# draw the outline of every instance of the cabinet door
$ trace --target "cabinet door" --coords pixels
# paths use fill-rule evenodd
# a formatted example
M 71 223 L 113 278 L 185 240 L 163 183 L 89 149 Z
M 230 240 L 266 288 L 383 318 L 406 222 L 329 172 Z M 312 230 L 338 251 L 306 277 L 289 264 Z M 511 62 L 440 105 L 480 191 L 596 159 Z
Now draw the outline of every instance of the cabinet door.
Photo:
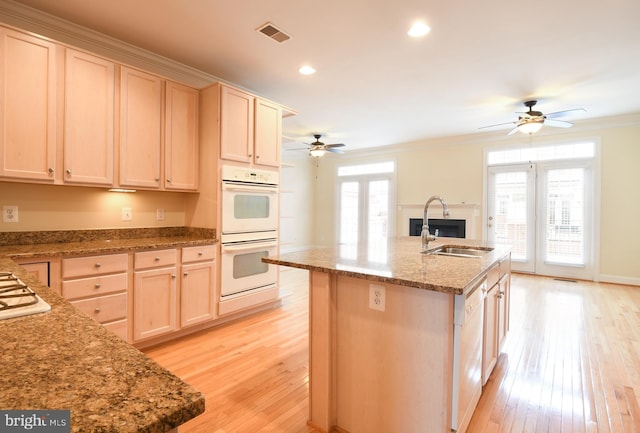
M 278 167 L 280 166 L 281 124 L 282 122 L 282 109 L 279 105 L 260 99 L 256 99 L 255 106 L 255 163 L 263 165 Z
M 173 190 L 197 190 L 199 146 L 198 137 L 198 116 L 199 92 L 195 89 L 172 82 L 166 82 L 165 121 L 165 188 Z
M 121 78 L 120 105 L 120 143 L 119 184 L 123 186 L 157 188 L 161 187 L 161 135 L 162 81 L 159 77 L 122 66 Z
M 510 273 L 506 273 L 501 279 L 499 285 L 499 291 L 498 296 L 499 300 L 498 307 L 498 350 L 502 347 L 509 328 L 509 313 L 510 291 Z
M 64 181 L 68 183 L 83 183 L 113 186 L 114 119 L 114 63 L 85 53 L 67 49 L 66 55 L 65 78 L 64 155 Z
M 220 140 L 220 157 L 224 159 L 243 162 L 251 162 L 253 156 L 254 134 L 254 97 L 251 95 L 236 89 L 225 86 L 221 86 Z
M 482 384 L 485 385 L 497 361 L 498 351 L 498 324 L 499 284 L 495 284 L 488 292 L 484 301 L 485 312 L 484 310 L 483 341 Z
M 133 332 L 135 341 L 171 332 L 177 329 L 176 324 L 176 267 L 134 272 L 134 304 L 133 309 L 134 325 Z
M 181 326 L 186 326 L 214 319 L 215 315 L 215 268 L 213 260 L 189 265 L 183 265 L 182 269 L 181 290 Z
M 56 167 L 56 102 L 57 98 L 56 79 L 56 46 L 44 40 L 7 29 L 0 29 L 0 176 L 41 181 L 53 181 Z

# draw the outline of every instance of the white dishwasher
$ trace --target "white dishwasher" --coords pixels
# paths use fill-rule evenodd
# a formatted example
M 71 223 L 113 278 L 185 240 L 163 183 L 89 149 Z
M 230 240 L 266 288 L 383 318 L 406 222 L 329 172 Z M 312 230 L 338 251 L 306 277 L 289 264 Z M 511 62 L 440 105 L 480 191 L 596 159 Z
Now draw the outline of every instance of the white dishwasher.
M 479 400 L 482 390 L 482 352 L 484 295 L 486 291 L 486 279 L 465 295 L 456 295 L 454 301 L 454 343 L 452 397 L 452 411 L 451 430 L 458 432 L 465 432 Z

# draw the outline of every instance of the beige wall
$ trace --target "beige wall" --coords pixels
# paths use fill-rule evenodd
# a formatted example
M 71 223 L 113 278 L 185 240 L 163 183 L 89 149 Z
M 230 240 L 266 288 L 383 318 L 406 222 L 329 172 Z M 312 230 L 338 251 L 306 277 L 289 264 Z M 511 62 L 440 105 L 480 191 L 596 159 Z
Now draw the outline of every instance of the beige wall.
M 19 223 L 3 223 L 0 218 L 0 231 L 12 232 L 21 231 L 91 229 L 185 226 L 185 211 L 186 193 L 178 193 L 143 191 L 132 193 L 117 193 L 99 188 L 24 184 L 8 182 L 0 182 L 0 205 L 17 205 L 19 209 Z M 121 221 L 121 211 L 123 207 L 132 208 L 133 219 L 127 222 Z M 165 210 L 165 221 L 156 221 L 156 211 L 159 207 Z
M 525 136 L 499 137 L 490 142 L 485 136 L 463 139 L 440 140 L 436 142 L 424 142 L 401 146 L 393 146 L 374 152 L 348 152 L 342 156 L 331 155 L 320 160 L 318 171 L 318 178 L 315 182 L 314 243 L 330 246 L 335 240 L 335 206 L 336 202 L 334 178 L 337 164 L 348 164 L 391 158 L 397 160 L 397 204 L 423 204 L 430 195 L 440 194 L 450 203 L 483 204 L 484 176 L 483 170 L 485 149 L 503 146 L 522 146 L 529 142 Z M 600 280 L 640 285 L 640 230 L 635 226 L 640 217 L 640 168 L 640 126 L 621 126 L 617 127 L 593 127 L 569 133 L 539 136 L 534 143 L 553 142 L 586 138 L 599 138 L 601 143 L 601 194 L 599 247 L 596 252 L 599 256 L 600 265 L 598 270 Z

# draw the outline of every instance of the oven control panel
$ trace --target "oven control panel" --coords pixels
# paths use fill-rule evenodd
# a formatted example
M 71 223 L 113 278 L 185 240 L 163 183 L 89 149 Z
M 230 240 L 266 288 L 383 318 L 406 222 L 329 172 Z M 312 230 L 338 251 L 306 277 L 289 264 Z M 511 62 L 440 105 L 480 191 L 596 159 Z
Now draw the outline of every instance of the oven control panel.
M 279 181 L 279 173 L 276 171 L 272 171 L 256 169 L 231 166 L 222 166 L 222 180 L 227 181 L 242 182 L 260 184 L 278 185 Z

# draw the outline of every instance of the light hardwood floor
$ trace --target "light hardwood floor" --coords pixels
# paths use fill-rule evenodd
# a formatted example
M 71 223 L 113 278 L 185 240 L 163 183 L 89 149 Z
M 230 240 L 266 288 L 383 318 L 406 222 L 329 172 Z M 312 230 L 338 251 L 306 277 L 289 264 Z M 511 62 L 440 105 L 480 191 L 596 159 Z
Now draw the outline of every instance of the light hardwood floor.
M 640 287 L 561 281 L 549 278 L 515 274 L 512 279 L 511 329 L 495 369 L 491 376 L 469 427 L 468 433 L 510 432 L 561 433 L 640 433 Z M 180 428 L 180 433 L 314 432 L 306 423 L 308 408 L 308 304 L 307 272 L 289 269 L 282 273 L 282 284 L 289 293 L 280 308 L 145 350 L 149 356 L 203 392 L 206 397 L 206 412 Z

